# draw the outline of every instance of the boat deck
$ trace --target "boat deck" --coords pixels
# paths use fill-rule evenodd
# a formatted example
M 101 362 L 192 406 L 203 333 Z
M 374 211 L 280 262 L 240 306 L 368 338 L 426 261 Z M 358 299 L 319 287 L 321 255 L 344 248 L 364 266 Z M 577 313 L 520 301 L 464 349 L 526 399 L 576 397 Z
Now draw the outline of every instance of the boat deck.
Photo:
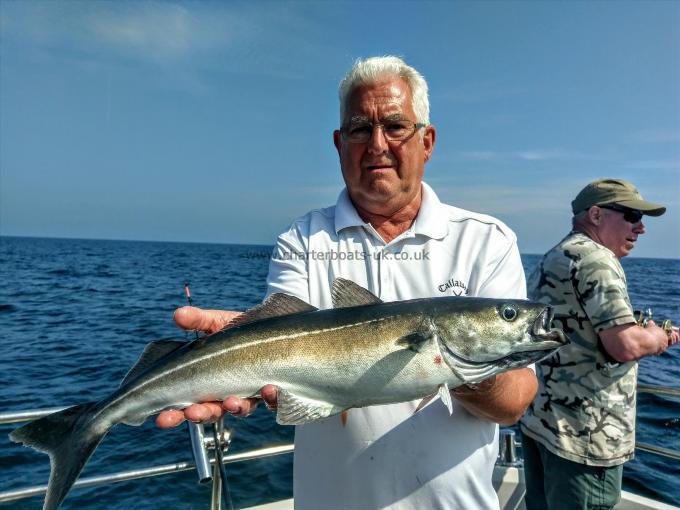
M 503 510 L 525 510 L 524 497 L 524 477 L 522 468 L 495 466 L 493 482 Z M 680 508 L 627 492 L 623 490 L 621 501 L 616 505 L 615 510 L 680 510 Z M 293 498 L 252 507 L 242 510 L 294 510 Z

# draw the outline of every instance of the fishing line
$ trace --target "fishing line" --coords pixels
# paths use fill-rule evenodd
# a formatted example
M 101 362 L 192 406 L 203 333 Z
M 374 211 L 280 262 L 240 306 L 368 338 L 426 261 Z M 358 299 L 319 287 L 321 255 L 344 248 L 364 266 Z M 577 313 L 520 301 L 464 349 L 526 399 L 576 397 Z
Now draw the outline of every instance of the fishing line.
M 188 281 L 185 281 L 184 284 L 185 295 L 189 306 L 193 306 L 192 302 L 192 298 L 190 289 L 190 285 Z M 197 340 L 199 339 L 199 335 L 197 330 L 194 330 L 195 335 L 195 339 Z M 187 338 L 188 340 L 189 331 L 185 329 L 185 338 Z

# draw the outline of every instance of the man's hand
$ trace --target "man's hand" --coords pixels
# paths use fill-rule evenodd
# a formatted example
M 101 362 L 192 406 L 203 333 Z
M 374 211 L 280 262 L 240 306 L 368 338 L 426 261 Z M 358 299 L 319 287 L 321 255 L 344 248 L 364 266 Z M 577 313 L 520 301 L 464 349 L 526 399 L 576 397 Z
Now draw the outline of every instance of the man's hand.
M 598 333 L 604 348 L 610 356 L 619 362 L 635 361 L 645 356 L 659 355 L 678 342 L 678 328 L 672 327 L 670 335 L 653 321 L 649 320 L 644 327 L 631 323 L 616 326 L 603 330 Z
M 161 428 L 169 428 L 177 426 L 186 420 L 205 423 L 215 421 L 227 412 L 239 416 L 249 416 L 256 408 L 260 399 L 255 397 L 243 399 L 235 396 L 229 396 L 223 402 L 218 401 L 194 404 L 182 410 L 169 410 L 161 412 L 156 419 L 157 426 Z M 217 310 L 205 310 L 194 307 L 185 306 L 175 311 L 174 318 L 177 325 L 183 329 L 200 331 L 210 335 L 223 329 L 234 319 L 239 316 L 241 312 Z M 269 409 L 276 409 L 278 387 L 271 385 L 267 385 L 261 389 L 260 394 Z
M 678 327 L 671 326 L 669 331 L 663 328 L 659 328 L 666 334 L 667 340 L 664 345 L 662 345 L 658 354 L 662 354 L 664 352 L 673 345 L 677 344 L 680 338 L 679 333 Z M 660 327 L 653 320 L 649 320 L 646 326 L 653 326 Z

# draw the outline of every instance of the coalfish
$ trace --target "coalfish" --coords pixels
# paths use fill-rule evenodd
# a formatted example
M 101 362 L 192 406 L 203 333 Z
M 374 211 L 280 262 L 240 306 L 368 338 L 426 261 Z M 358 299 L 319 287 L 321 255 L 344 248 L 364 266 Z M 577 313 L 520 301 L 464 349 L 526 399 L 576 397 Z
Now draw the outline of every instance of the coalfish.
M 332 416 L 351 408 L 416 400 L 438 394 L 451 413 L 452 404 L 449 390 L 463 384 L 478 382 L 501 372 L 526 366 L 550 355 L 567 342 L 561 331 L 550 328 L 553 313 L 546 305 L 529 301 L 457 297 L 428 298 L 385 303 L 365 289 L 345 279 L 335 279 L 332 289 L 334 309 L 319 310 L 294 297 L 275 293 L 258 306 L 238 317 L 224 330 L 189 343 L 165 340 L 150 343 L 116 391 L 103 401 L 78 405 L 26 424 L 10 433 L 10 439 L 50 454 L 51 472 L 43 510 L 58 509 L 84 466 L 105 434 L 116 424 L 140 425 L 149 416 L 170 408 L 182 408 L 197 402 L 221 400 L 230 395 L 253 397 L 266 383 L 279 386 L 276 422 L 286 425 L 300 424 Z

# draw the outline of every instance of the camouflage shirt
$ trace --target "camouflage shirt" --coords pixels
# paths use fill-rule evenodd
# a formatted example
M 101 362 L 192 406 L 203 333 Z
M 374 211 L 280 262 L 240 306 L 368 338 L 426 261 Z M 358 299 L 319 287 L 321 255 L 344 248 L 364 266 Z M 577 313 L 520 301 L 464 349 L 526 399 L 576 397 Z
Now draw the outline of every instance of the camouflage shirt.
M 634 453 L 634 445 L 637 362 L 617 363 L 606 354 L 597 335 L 600 331 L 619 325 L 635 322 L 627 290 L 626 278 L 620 262 L 610 250 L 581 233 L 572 232 L 545 255 L 528 281 L 529 298 L 551 304 L 555 310 L 554 326 L 562 328 L 571 343 L 536 366 L 539 388 L 535 399 L 521 422 L 521 430 L 557 455 L 579 463 L 598 466 L 614 466 L 631 459 Z

